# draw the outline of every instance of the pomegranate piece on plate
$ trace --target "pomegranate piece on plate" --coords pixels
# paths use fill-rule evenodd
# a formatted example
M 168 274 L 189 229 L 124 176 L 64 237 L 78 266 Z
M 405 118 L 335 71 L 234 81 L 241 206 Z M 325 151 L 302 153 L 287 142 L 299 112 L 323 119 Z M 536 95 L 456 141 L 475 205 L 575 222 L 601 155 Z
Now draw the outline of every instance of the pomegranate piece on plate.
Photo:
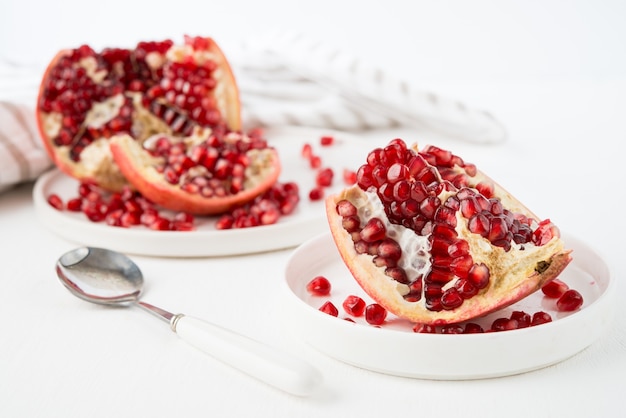
M 186 37 L 181 45 L 174 44 L 171 40 L 140 42 L 133 48 L 107 48 L 98 52 L 86 45 L 73 49 L 62 50 L 53 58 L 44 74 L 39 91 L 36 112 L 41 137 L 48 153 L 58 168 L 72 177 L 93 183 L 112 191 L 120 191 L 128 183 L 112 159 L 108 144 L 112 137 L 129 135 L 140 144 L 157 133 L 176 138 L 197 137 L 210 131 L 236 131 L 240 129 L 240 106 L 236 82 L 226 57 L 212 38 Z
M 270 189 L 276 182 L 280 173 L 280 162 L 276 150 L 268 146 L 263 138 L 235 132 L 221 133 L 215 130 L 208 131 L 204 134 L 199 130 L 200 135 L 188 137 L 182 139 L 158 134 L 150 138 L 141 144 L 128 135 L 119 135 L 109 140 L 112 154 L 118 168 L 133 186 L 145 197 L 154 203 L 167 209 L 202 215 L 220 214 L 255 199 L 259 195 Z
M 571 251 L 565 248 L 558 229 L 550 220 L 541 220 L 521 203 L 478 169 L 450 152 L 433 146 L 418 150 L 417 146 L 409 147 L 401 139 L 394 139 L 385 147 L 371 151 L 357 173 L 357 184 L 326 199 L 326 210 L 332 236 L 344 262 L 364 291 L 389 312 L 417 323 L 439 325 L 456 323 L 481 316 L 508 306 L 534 292 L 559 275 L 571 260 Z

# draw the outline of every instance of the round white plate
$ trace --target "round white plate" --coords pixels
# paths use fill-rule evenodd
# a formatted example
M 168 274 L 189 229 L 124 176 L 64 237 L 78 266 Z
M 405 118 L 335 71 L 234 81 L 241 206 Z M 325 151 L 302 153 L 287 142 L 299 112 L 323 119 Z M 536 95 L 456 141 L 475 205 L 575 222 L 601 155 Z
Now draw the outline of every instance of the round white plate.
M 344 320 L 348 315 L 343 312 L 342 301 L 350 294 L 361 296 L 368 303 L 373 302 L 358 285 L 341 259 L 330 234 L 326 233 L 316 237 L 299 246 L 292 254 L 286 267 L 287 303 L 288 311 L 285 316 L 289 327 L 308 343 L 327 355 L 352 365 L 379 372 L 406 377 L 445 380 L 477 379 L 510 375 L 530 371 L 554 364 L 574 355 L 594 342 L 606 329 L 610 321 L 614 286 L 608 266 L 596 253 L 581 241 L 569 235 L 563 236 L 567 246 L 573 249 L 573 261 L 559 278 L 583 295 L 584 303 L 580 310 L 567 314 L 556 312 L 554 300 L 543 297 L 543 293 L 539 291 L 510 307 L 475 321 L 487 329 L 496 318 L 510 315 L 512 310 L 522 310 L 530 314 L 542 310 L 551 314 L 554 322 L 524 329 L 478 334 L 428 334 L 414 333 L 410 322 L 390 315 L 381 327 L 370 326 L 363 318 L 352 318 L 356 323 Z M 306 289 L 306 284 L 318 274 L 328 278 L 333 286 L 330 296 L 311 296 Z M 339 310 L 339 318 L 320 312 L 319 306 L 330 299 Z
M 55 169 L 41 176 L 36 183 L 33 192 L 36 211 L 43 223 L 59 236 L 82 245 L 97 246 L 133 254 L 155 256 L 187 257 L 235 255 L 294 247 L 318 234 L 327 227 L 323 200 L 311 201 L 307 195 L 314 186 L 316 172 L 301 155 L 302 145 L 310 143 L 315 154 L 321 157 L 323 167 L 332 167 L 335 174 L 332 187 L 327 189 L 328 194 L 345 187 L 343 176 L 344 168 L 355 170 L 361 165 L 368 151 L 367 145 L 358 137 L 335 131 L 304 128 L 284 127 L 265 129 L 265 136 L 269 143 L 277 148 L 283 166 L 280 182 L 294 181 L 300 186 L 300 201 L 295 212 L 282 218 L 274 225 L 240 229 L 218 230 L 214 227 L 217 217 L 196 217 L 197 227 L 196 231 L 154 231 L 143 227 L 123 228 L 109 226 L 104 223 L 92 223 L 83 214 L 56 210 L 47 203 L 47 197 L 52 193 L 58 194 L 64 201 L 77 195 L 79 182 Z M 320 138 L 324 135 L 333 135 L 336 142 L 331 146 L 320 146 Z

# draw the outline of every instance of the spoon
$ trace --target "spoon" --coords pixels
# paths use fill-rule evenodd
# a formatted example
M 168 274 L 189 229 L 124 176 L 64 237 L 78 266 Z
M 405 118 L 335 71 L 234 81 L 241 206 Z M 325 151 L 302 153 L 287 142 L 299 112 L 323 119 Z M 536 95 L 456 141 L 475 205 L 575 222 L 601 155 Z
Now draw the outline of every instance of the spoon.
M 129 258 L 123 254 L 102 248 L 82 247 L 68 252 L 59 258 L 56 264 L 56 271 L 60 280 L 71 293 L 84 300 L 98 304 L 127 306 L 135 304 L 169 323 L 172 330 L 188 343 L 221 361 L 232 366 L 249 375 L 286 392 L 300 396 L 307 396 L 321 383 L 322 377 L 319 371 L 304 361 L 262 343 L 208 322 L 181 314 L 174 314 L 139 300 L 143 285 L 143 276 L 137 265 Z

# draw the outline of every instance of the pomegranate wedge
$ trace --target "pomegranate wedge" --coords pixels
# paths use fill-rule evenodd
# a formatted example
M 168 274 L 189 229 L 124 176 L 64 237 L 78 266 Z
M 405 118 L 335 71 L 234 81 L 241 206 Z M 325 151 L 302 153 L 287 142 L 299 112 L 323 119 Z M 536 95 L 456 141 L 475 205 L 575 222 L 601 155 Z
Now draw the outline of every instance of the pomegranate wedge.
M 102 187 L 114 191 L 120 191 L 128 182 L 113 162 L 108 144 L 110 138 L 117 135 L 128 135 L 140 143 L 157 133 L 178 137 L 191 136 L 196 128 L 240 130 L 240 108 L 237 85 L 226 57 L 211 38 L 185 37 L 184 43 L 178 46 L 170 40 L 151 42 L 140 42 L 133 48 L 107 48 L 97 52 L 87 45 L 74 49 L 60 51 L 49 64 L 41 83 L 36 110 L 40 134 L 47 151 L 57 167 L 72 177 L 97 184 Z
M 408 147 L 401 139 L 394 139 L 385 147 L 372 150 L 358 172 L 356 185 L 326 199 L 326 209 L 332 235 L 343 260 L 364 291 L 391 313 L 417 323 L 437 325 L 461 322 L 501 309 L 531 294 L 559 275 L 571 260 L 571 251 L 565 249 L 557 227 L 548 220 L 541 220 L 500 186 L 470 164 L 448 151 L 432 146 L 419 151 L 416 146 Z
M 152 202 L 167 209 L 202 215 L 219 214 L 251 201 L 268 190 L 276 183 L 281 171 L 280 163 L 276 149 L 269 147 L 262 137 L 245 135 L 237 132 L 219 133 L 215 131 L 198 129 L 193 136 L 181 138 L 171 137 L 160 134 L 146 140 L 142 145 L 127 135 L 119 135 L 111 138 L 110 145 L 113 157 L 120 170 L 136 190 Z

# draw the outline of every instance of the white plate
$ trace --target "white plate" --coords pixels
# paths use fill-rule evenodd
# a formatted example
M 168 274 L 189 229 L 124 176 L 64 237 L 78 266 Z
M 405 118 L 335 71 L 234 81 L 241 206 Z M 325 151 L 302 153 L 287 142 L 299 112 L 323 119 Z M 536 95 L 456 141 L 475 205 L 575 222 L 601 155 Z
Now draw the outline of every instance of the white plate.
M 330 234 L 326 233 L 304 243 L 293 252 L 286 267 L 287 303 L 288 311 L 285 316 L 289 327 L 308 343 L 327 355 L 355 366 L 379 372 L 406 377 L 445 380 L 477 379 L 510 375 L 530 371 L 554 364 L 574 355 L 594 342 L 608 327 L 612 313 L 613 285 L 609 268 L 601 257 L 579 240 L 564 234 L 566 245 L 573 250 L 574 260 L 559 278 L 583 295 L 584 303 L 580 310 L 567 314 L 557 312 L 553 300 L 548 299 L 539 291 L 510 307 L 475 321 L 488 328 L 495 318 L 509 315 L 512 310 L 523 310 L 529 314 L 542 310 L 551 314 L 553 322 L 529 328 L 491 333 L 451 335 L 413 333 L 411 322 L 390 316 L 380 328 L 369 325 L 361 318 L 353 318 L 356 324 L 342 319 L 347 317 L 342 308 L 342 302 L 348 294 L 360 295 L 368 303 L 372 302 L 358 285 L 341 259 Z M 316 275 L 325 275 L 332 284 L 331 296 L 311 296 L 306 289 L 306 284 Z M 319 307 L 327 300 L 331 300 L 340 311 L 339 318 L 320 312 Z
M 336 131 L 285 127 L 267 129 L 265 135 L 269 143 L 277 148 L 283 165 L 280 181 L 294 181 L 300 186 L 300 200 L 296 212 L 282 218 L 274 225 L 240 229 L 217 230 L 214 225 L 217 217 L 197 217 L 197 230 L 184 232 L 168 231 L 155 231 L 142 227 L 127 228 L 112 227 L 102 223 L 92 223 L 83 214 L 56 210 L 47 203 L 47 197 L 52 193 L 57 193 L 64 201 L 77 195 L 78 182 L 57 170 L 49 172 L 40 177 L 34 187 L 33 194 L 36 211 L 41 221 L 54 232 L 64 238 L 82 245 L 98 246 L 133 254 L 155 256 L 188 257 L 234 255 L 274 250 L 293 247 L 315 236 L 327 227 L 323 201 L 309 201 L 308 191 L 313 188 L 315 172 L 300 154 L 304 142 L 311 143 L 314 152 L 322 158 L 322 167 L 332 167 L 335 173 L 332 187 L 328 188 L 328 194 L 345 186 L 342 175 L 344 168 L 356 170 L 364 159 L 368 150 L 360 138 Z M 335 145 L 322 147 L 319 140 L 322 135 L 334 135 Z

